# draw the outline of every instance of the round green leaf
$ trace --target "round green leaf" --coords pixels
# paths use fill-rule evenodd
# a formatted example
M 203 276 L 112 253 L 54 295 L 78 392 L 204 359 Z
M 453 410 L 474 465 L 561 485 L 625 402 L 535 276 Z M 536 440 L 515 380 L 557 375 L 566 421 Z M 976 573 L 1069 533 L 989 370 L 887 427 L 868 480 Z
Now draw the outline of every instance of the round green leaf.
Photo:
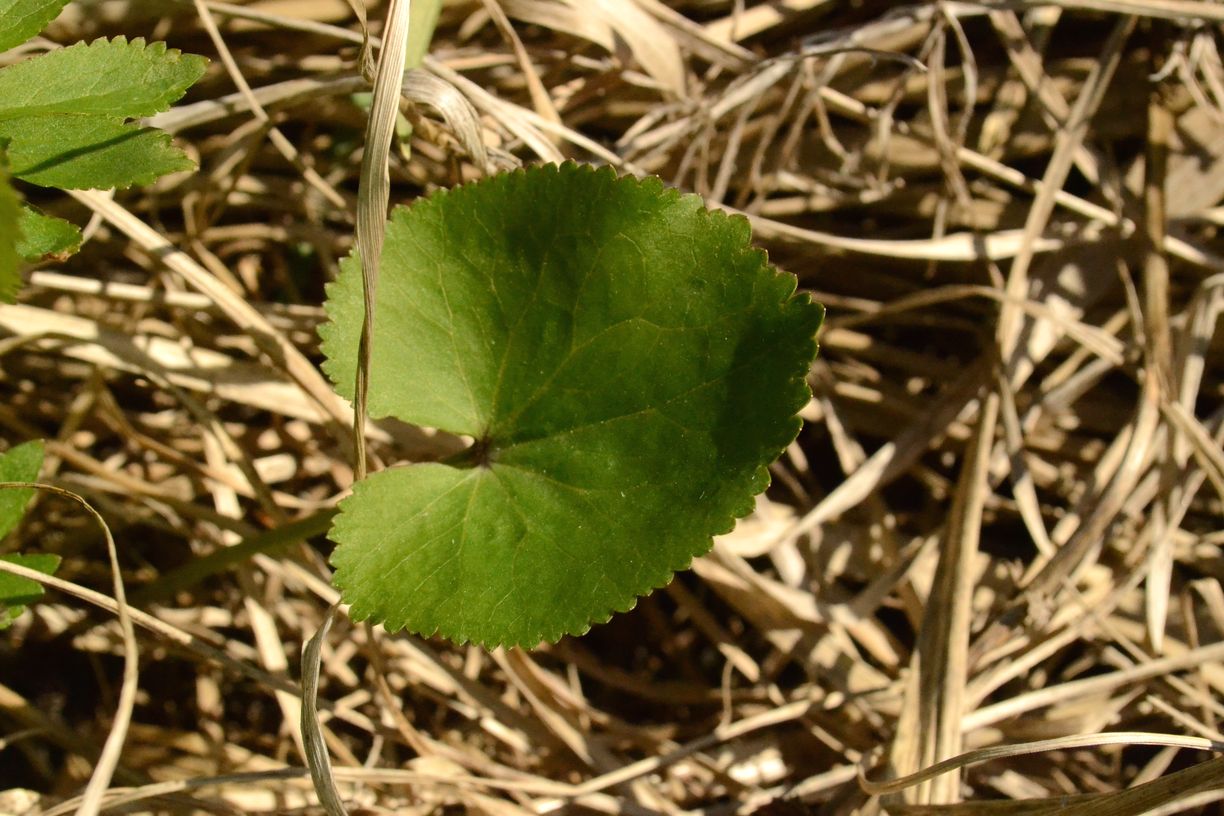
M 796 437 L 822 308 L 795 294 L 796 279 L 769 266 L 764 253 L 751 247 L 747 221 L 704 209 L 698 197 L 681 195 L 655 179 L 618 178 L 613 171 L 568 164 L 518 171 L 437 194 L 394 212 L 387 229 L 376 304 L 369 393 L 370 413 L 472 436 L 477 442 L 457 461 L 390 468 L 357 484 L 333 525 L 335 579 L 354 617 L 488 645 L 528 645 L 583 631 L 663 584 L 752 509 L 753 496 L 768 485 L 767 465 Z M 350 257 L 329 292 L 329 322 L 321 329 L 327 371 L 343 395 L 352 396 L 362 312 L 359 264 Z

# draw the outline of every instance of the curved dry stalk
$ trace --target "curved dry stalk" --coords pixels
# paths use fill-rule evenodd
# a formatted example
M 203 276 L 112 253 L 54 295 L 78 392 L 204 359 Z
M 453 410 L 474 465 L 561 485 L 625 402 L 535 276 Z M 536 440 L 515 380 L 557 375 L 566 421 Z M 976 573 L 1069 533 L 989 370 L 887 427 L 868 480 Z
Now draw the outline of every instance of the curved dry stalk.
M 80 495 L 59 487 L 35 482 L 1 482 L 0 489 L 33 489 L 53 494 L 71 500 L 85 509 L 99 525 L 105 538 L 112 575 L 115 607 L 118 616 L 123 644 L 124 665 L 121 686 L 112 726 L 76 812 L 80 816 L 97 816 L 119 761 L 133 713 L 139 682 L 139 653 L 115 544 L 109 526 L 98 511 Z
M 364 479 L 368 468 L 365 436 L 369 375 L 378 276 L 386 225 L 390 189 L 389 154 L 399 107 L 407 54 L 411 0 L 390 0 L 385 31 L 378 55 L 370 112 L 367 124 L 358 191 L 356 243 L 362 271 L 363 295 L 363 318 L 356 371 L 353 428 L 355 455 L 354 481 Z M 301 725 L 305 749 L 317 795 L 330 816 L 346 816 L 347 812 L 338 794 L 332 774 L 330 757 L 323 738 L 316 707 L 319 661 L 319 651 L 337 610 L 334 604 L 308 644 L 303 657 Z
M 322 644 L 338 612 L 338 604 L 334 604 L 328 610 L 320 627 L 304 648 L 302 659 L 301 729 L 306 760 L 315 789 L 324 808 L 330 816 L 347 816 L 347 811 L 338 794 L 333 775 L 327 746 L 323 736 L 317 708 L 318 686 Z

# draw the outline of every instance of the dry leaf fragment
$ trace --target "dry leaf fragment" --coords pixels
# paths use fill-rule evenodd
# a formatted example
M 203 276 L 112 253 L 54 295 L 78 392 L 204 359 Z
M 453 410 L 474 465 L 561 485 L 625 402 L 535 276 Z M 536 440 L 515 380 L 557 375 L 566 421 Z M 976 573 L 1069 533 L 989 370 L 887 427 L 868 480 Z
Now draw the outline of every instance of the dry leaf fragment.
M 615 54 L 627 49 L 646 72 L 664 88 L 677 96 L 686 96 L 685 67 L 676 41 L 656 20 L 634 4 L 608 0 L 500 0 L 506 12 L 511 17 L 588 40 Z

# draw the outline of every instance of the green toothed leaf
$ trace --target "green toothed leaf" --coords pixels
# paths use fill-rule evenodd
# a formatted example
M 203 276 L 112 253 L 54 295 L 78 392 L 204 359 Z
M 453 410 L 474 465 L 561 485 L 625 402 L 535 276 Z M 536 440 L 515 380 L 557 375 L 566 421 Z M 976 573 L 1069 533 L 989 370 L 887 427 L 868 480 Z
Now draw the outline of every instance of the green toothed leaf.
M 170 140 L 170 135 L 125 121 L 163 111 L 203 74 L 206 60 L 166 48 L 164 44 L 117 37 L 46 53 L 0 69 L 0 139 L 8 139 L 11 174 L 31 183 L 66 189 L 105 189 L 150 183 L 160 176 L 195 166 Z
M 752 509 L 753 497 L 769 484 L 767 466 L 795 437 L 801 424 L 796 414 L 810 396 L 805 380 L 823 310 L 795 292 L 795 277 L 775 270 L 751 243 L 747 221 L 704 209 L 700 199 L 667 189 L 656 179 L 619 178 L 612 172 L 569 164 L 518 171 L 445 192 L 394 211 L 387 230 L 377 301 L 370 381 L 370 413 L 473 436 L 478 442 L 459 461 L 392 467 L 357 484 L 333 525 L 335 580 L 355 618 L 486 645 L 529 645 L 585 630 L 665 583 Z M 359 264 L 350 258 L 329 291 L 328 322 L 321 331 L 327 371 L 343 394 L 352 395 L 362 308 Z

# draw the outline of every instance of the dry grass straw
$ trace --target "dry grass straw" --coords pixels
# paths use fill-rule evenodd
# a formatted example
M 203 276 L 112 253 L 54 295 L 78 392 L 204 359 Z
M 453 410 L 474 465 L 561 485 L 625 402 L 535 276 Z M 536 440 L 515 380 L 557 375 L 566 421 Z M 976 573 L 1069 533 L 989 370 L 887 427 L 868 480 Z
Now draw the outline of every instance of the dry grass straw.
M 542 814 L 555 812 L 739 814 L 793 807 L 821 814 L 1117 814 L 1207 812 L 1219 802 L 1224 680 L 1224 351 L 1217 328 L 1223 307 L 1224 75 L 1217 3 L 1172 1 L 863 5 L 807 0 L 602 0 L 598 3 L 468 0 L 445 4 L 431 56 L 398 90 L 424 102 L 401 107 L 413 130 L 409 151 L 389 147 L 392 204 L 520 162 L 577 158 L 654 174 L 749 218 L 770 256 L 829 307 L 804 433 L 773 468 L 774 484 L 754 513 L 669 588 L 587 636 L 525 653 L 493 653 L 336 622 L 318 641 L 318 735 L 333 759 L 336 791 L 349 812 Z M 361 90 L 362 31 L 343 3 L 231 4 L 194 0 L 158 17 L 125 2 L 63 15 L 54 41 L 141 32 L 215 58 L 211 73 L 181 106 L 154 119 L 200 160 L 200 170 L 115 196 L 85 192 L 38 203 L 90 227 L 81 256 L 34 270 L 19 306 L 0 306 L 0 433 L 8 443 L 47 438 L 46 483 L 84 496 L 111 525 L 142 658 L 140 685 L 103 812 L 208 813 L 318 812 L 299 743 L 297 657 L 335 602 L 321 532 L 352 477 L 351 412 L 319 374 L 315 334 L 323 285 L 352 246 L 366 118 L 351 96 Z M 43 495 L 8 547 L 59 551 L 66 561 L 46 596 L 0 642 L 0 788 L 49 814 L 75 812 L 111 733 L 129 645 L 103 564 L 105 543 L 74 506 Z M 366 429 L 371 465 L 447 456 L 455 440 L 385 421 Z

